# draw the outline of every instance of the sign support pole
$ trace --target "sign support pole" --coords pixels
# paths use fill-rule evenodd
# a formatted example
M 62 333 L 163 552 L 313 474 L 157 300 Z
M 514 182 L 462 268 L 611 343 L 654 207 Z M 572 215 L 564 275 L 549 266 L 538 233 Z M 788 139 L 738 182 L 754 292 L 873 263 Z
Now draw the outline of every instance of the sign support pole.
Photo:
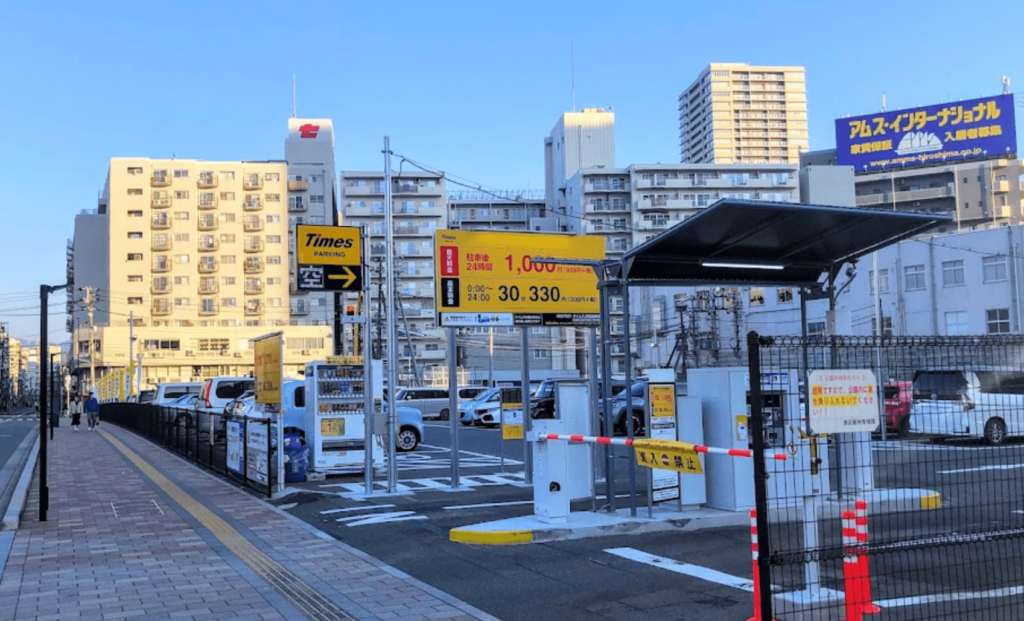
M 372 348 L 372 340 L 370 328 L 370 298 L 372 271 L 368 269 L 367 260 L 366 228 L 362 227 L 360 231 L 363 253 L 361 260 L 365 277 L 363 282 L 362 297 L 363 337 L 364 401 L 365 423 L 364 466 L 364 476 L 365 492 L 368 496 L 373 493 L 374 481 L 374 470 L 373 447 L 375 430 L 376 410 L 374 399 L 374 386 Z
M 588 338 L 589 336 L 587 365 L 590 382 L 591 408 L 590 424 L 592 428 L 588 431 L 592 435 L 598 435 L 600 412 L 598 405 L 600 401 L 598 394 L 598 388 L 600 384 L 598 380 L 597 351 L 597 327 L 591 326 L 588 330 Z M 597 490 L 597 467 L 591 470 L 593 489 Z M 597 451 L 596 446 L 591 446 L 591 464 L 597 464 Z M 596 493 L 594 499 L 594 505 L 592 509 L 596 510 Z
M 522 401 L 524 413 L 523 419 L 524 429 L 524 466 L 525 482 L 528 486 L 533 484 L 532 453 L 532 447 L 530 442 L 526 440 L 532 428 L 530 409 L 530 379 L 529 356 L 529 333 L 528 326 L 520 326 L 521 334 L 521 379 Z
M 454 491 L 460 486 L 459 471 L 458 399 L 457 356 L 457 328 L 451 327 L 448 331 L 449 336 L 448 349 L 448 358 L 449 366 L 448 373 L 449 407 L 451 467 L 451 486 Z
M 397 481 L 395 449 L 396 441 L 397 405 L 395 401 L 398 392 L 397 371 L 398 358 L 397 353 L 395 314 L 396 305 L 395 290 L 393 222 L 391 157 L 389 136 L 385 136 L 384 141 L 385 227 L 386 286 L 385 290 L 387 363 L 387 373 L 388 409 L 387 413 L 388 427 L 387 453 L 388 457 L 387 471 L 388 481 L 388 493 L 394 493 L 397 489 Z

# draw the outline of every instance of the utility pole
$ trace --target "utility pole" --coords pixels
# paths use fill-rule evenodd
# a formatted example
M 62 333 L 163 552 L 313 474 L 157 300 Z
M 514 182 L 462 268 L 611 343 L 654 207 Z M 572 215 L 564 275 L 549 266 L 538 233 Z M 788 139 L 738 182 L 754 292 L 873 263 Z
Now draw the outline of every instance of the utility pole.
M 133 354 L 135 337 L 133 332 L 134 322 L 133 311 L 129 311 L 129 343 L 128 366 L 128 380 L 129 388 L 127 397 L 131 397 L 134 393 L 133 363 L 134 359 Z
M 82 288 L 85 293 L 85 297 L 84 302 L 89 324 L 89 346 L 90 368 L 89 383 L 86 387 L 86 390 L 94 390 L 95 384 L 95 326 L 94 322 L 95 302 L 95 288 L 90 286 L 86 286 Z

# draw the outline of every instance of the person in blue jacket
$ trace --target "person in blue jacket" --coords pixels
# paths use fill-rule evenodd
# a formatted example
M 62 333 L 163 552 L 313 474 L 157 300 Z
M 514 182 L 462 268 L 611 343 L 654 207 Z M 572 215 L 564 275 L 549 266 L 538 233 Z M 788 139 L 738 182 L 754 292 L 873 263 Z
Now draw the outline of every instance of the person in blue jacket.
M 87 416 L 88 430 L 91 431 L 99 424 L 99 404 L 92 391 L 90 390 L 86 392 L 86 397 L 83 404 L 83 409 Z

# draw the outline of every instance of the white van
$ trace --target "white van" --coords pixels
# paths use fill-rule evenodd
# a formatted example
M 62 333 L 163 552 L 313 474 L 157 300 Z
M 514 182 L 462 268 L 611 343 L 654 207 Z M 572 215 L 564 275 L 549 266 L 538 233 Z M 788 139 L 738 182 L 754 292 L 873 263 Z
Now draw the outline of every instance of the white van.
M 155 405 L 167 405 L 175 401 L 186 394 L 199 394 L 202 388 L 203 384 L 199 382 L 173 382 L 171 383 L 160 383 L 156 385 L 155 392 L 152 402 Z
M 449 410 L 450 406 L 449 391 L 447 387 L 411 387 L 409 388 L 400 388 L 396 399 L 398 405 L 414 408 L 421 411 L 424 419 L 431 418 L 449 419 Z M 468 401 L 488 389 L 484 386 L 464 386 L 458 388 L 459 402 Z
M 1007 437 L 1024 435 L 1024 370 L 1018 369 L 980 366 L 967 369 L 942 368 L 917 371 L 914 378 L 910 426 L 912 432 L 937 435 L 982 438 L 992 445 L 1001 444 Z

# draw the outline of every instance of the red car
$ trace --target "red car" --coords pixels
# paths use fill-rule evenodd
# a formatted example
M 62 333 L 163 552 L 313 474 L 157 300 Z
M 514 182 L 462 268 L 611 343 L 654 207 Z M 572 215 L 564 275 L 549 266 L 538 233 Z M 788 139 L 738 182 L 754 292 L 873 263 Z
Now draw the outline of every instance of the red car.
M 913 383 L 908 381 L 886 383 L 883 388 L 884 395 L 886 425 L 889 432 L 895 432 L 898 437 L 904 437 L 910 432 L 910 419 L 912 403 Z

